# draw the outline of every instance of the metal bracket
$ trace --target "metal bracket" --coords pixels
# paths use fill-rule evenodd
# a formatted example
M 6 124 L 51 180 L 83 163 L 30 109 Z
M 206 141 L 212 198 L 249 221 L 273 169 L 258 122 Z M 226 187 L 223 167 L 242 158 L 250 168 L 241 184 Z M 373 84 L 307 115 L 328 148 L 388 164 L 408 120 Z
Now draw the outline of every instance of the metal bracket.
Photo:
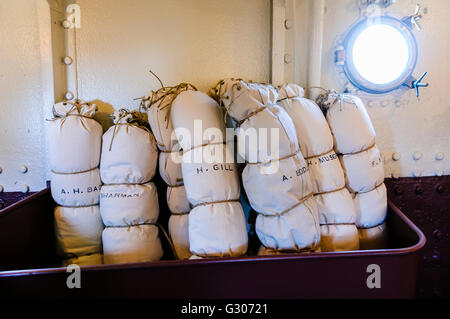
M 424 72 L 416 81 L 416 79 L 411 77 L 407 82 L 403 84 L 405 86 L 411 89 L 414 89 L 415 91 L 416 97 L 419 97 L 419 88 L 424 87 L 428 87 L 429 85 L 430 84 L 421 82 L 423 79 L 427 74 L 427 72 Z
M 418 5 L 417 3 L 415 11 L 413 15 L 407 16 L 401 19 L 403 23 L 409 27 L 411 29 L 413 29 L 413 25 L 418 31 L 421 31 L 421 28 L 418 22 L 422 17 L 421 13 L 420 15 L 420 11 L 421 7 L 419 3 Z

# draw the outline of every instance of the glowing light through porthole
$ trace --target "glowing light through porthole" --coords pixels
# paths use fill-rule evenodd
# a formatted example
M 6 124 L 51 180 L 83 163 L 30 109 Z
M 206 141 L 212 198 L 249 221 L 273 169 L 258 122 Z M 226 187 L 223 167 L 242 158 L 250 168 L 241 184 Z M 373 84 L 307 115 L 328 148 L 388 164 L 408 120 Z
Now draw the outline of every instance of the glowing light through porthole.
M 352 51 L 352 58 L 355 69 L 364 79 L 374 84 L 381 85 L 390 83 L 396 80 L 403 75 L 409 65 L 410 57 L 410 48 L 406 39 L 400 30 L 390 25 L 382 24 L 372 25 L 361 31 L 354 41 Z

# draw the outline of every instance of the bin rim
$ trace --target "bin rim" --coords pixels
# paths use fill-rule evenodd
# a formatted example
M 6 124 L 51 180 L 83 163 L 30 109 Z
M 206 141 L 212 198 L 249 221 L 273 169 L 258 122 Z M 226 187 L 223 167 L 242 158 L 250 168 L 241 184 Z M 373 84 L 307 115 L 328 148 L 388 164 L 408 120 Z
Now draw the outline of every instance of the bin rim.
M 418 242 L 413 246 L 402 248 L 337 252 L 294 253 L 283 255 L 250 256 L 236 257 L 232 257 L 185 260 L 165 260 L 154 262 L 136 263 L 110 264 L 86 266 L 80 266 L 83 271 L 102 271 L 115 270 L 119 271 L 124 270 L 135 270 L 147 268 L 188 267 L 202 266 L 203 265 L 245 263 L 280 262 L 286 262 L 302 260 L 323 259 L 358 258 L 374 256 L 408 255 L 416 252 L 423 248 L 426 242 L 426 238 L 422 231 L 388 199 L 388 204 L 395 214 L 413 230 L 418 237 Z M 0 277 L 7 277 L 33 275 L 39 275 L 61 273 L 66 273 L 66 267 L 55 267 L 53 268 L 46 268 L 19 270 L 0 271 Z M 0 218 L 4 213 L 9 213 L 23 205 L 24 200 L 10 206 L 0 213 Z M 45 189 L 31 196 L 26 199 L 36 198 L 45 195 L 49 190 Z

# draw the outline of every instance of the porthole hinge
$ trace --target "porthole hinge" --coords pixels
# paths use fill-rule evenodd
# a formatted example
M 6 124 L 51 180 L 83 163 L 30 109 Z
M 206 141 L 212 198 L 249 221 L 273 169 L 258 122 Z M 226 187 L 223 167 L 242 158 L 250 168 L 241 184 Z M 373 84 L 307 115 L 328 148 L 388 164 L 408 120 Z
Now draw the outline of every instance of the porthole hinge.
M 412 30 L 414 26 L 418 31 L 421 31 L 421 27 L 418 22 L 422 17 L 421 13 L 420 15 L 420 11 L 421 7 L 420 4 L 417 4 L 413 15 L 407 16 L 401 19 L 402 22 L 406 25 Z
M 335 52 L 335 64 L 338 66 L 343 66 L 345 63 L 345 50 L 344 46 L 340 45 L 336 47 Z

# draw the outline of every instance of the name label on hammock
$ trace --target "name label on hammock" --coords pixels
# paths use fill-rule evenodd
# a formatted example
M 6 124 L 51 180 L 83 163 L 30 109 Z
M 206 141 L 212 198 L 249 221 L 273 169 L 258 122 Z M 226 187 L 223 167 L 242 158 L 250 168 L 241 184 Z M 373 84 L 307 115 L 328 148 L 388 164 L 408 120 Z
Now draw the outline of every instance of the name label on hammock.
M 206 173 L 212 171 L 228 171 L 232 172 L 233 170 L 233 168 L 231 164 L 215 164 L 211 166 L 213 167 L 202 167 L 196 168 L 196 172 L 197 174 Z
M 334 152 L 332 153 L 321 156 L 317 158 L 313 158 L 308 160 L 308 165 L 313 165 L 322 164 L 331 161 L 337 160 L 338 158 L 338 157 Z
M 90 193 L 99 191 L 101 187 L 101 185 L 97 186 L 89 186 L 85 188 L 79 187 L 70 189 L 66 189 L 62 188 L 60 192 L 60 194 L 68 195 L 79 194 Z
M 300 177 L 305 174 L 308 170 L 309 169 L 305 166 L 300 168 L 295 171 L 295 175 L 294 176 L 284 175 L 282 177 L 282 182 L 287 181 L 293 178 L 294 177 Z
M 100 196 L 101 199 L 122 198 L 139 198 L 141 194 L 139 193 L 130 193 L 116 192 L 114 193 L 101 193 Z

